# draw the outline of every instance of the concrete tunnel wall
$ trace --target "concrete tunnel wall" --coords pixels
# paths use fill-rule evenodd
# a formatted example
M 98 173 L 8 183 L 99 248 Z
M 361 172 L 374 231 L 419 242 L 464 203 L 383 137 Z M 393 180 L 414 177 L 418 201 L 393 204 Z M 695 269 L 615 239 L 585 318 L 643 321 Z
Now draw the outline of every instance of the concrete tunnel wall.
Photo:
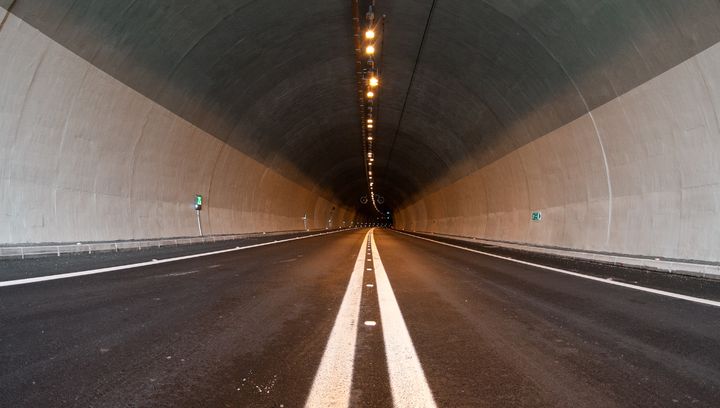
M 0 243 L 157 237 L 196 234 L 191 200 L 195 192 L 207 196 L 203 219 L 206 234 L 303 228 L 302 217 L 307 212 L 311 229 L 339 226 L 355 217 L 353 210 L 365 188 L 355 100 L 350 3 L 283 1 L 270 8 L 260 3 L 191 2 L 169 12 L 159 2 L 67 1 L 0 1 L 0 6 L 15 7 L 0 34 L 0 202 L 3 206 Z M 718 46 L 720 5 L 708 0 L 682 4 L 672 1 L 491 1 L 439 2 L 434 17 L 426 6 L 408 0 L 384 1 L 380 12 L 390 15 L 384 43 L 382 114 L 378 119 L 376 183 L 401 228 L 567 248 L 708 261 L 720 261 L 718 225 Z M 542 222 L 530 221 L 531 210 L 543 212 Z M 422 40 L 426 23 L 430 29 L 423 49 Z M 308 53 L 306 44 L 323 44 Z M 314 30 L 296 30 L 310 22 Z
M 131 239 L 198 235 L 198 231 L 193 202 L 194 194 L 202 194 L 206 199 L 201 213 L 204 235 L 304 229 L 303 216 L 307 213 L 309 229 L 343 226 L 353 220 L 354 211 L 337 203 L 328 192 L 301 186 L 198 128 L 103 72 L 11 14 L 0 31 L 0 188 L 0 243 L 12 243 Z M 0 7 L 0 21 L 7 12 Z
M 627 254 L 720 262 L 720 98 L 720 45 L 716 45 L 600 107 L 448 185 L 433 191 L 424 191 L 421 198 L 395 212 L 395 223 L 398 228 L 539 245 Z M 541 222 L 531 221 L 531 211 L 542 211 Z

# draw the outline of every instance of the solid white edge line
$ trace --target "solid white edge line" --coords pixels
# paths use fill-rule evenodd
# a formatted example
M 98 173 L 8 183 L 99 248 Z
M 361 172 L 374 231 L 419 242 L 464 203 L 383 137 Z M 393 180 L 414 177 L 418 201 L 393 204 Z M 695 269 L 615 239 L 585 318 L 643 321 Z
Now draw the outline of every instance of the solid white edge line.
M 375 275 L 386 356 L 394 407 L 411 408 L 432 408 L 436 407 L 434 399 L 415 349 L 387 274 L 380 257 L 374 238 L 374 234 L 371 233 L 372 253 L 375 270 Z
M 364 245 L 368 238 L 369 230 L 365 235 L 351 276 L 317 371 L 307 400 L 305 404 L 305 408 L 328 407 L 345 408 L 349 406 L 354 364 L 356 340 L 362 292 L 365 260 Z
M 349 230 L 337 230 L 334 231 L 297 237 L 251 245 L 240 247 L 203 253 L 143 262 L 89 270 L 67 273 L 6 281 L 0 281 L 0 287 L 14 286 L 47 281 L 70 278 L 123 270 L 137 268 L 145 266 L 154 265 L 220 254 L 238 251 L 302 239 L 326 235 Z
M 394 230 L 394 232 L 419 239 L 467 251 L 476 253 L 495 258 L 510 261 L 516 263 L 534 267 L 581 278 L 591 280 L 605 284 L 618 286 L 663 296 L 716 307 L 720 307 L 720 301 L 716 301 L 651 288 L 616 281 L 605 278 L 601 278 L 539 264 L 515 259 L 482 251 L 468 248 L 431 239 Z

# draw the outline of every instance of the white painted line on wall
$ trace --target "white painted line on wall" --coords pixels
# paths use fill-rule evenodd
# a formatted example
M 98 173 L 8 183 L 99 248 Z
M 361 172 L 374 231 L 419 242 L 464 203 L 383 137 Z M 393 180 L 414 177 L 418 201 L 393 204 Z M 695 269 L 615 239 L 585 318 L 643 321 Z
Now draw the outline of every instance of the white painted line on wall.
M 325 349 L 309 395 L 305 405 L 306 408 L 324 407 L 331 408 L 338 407 L 345 408 L 349 406 L 355 355 L 355 349 L 362 291 L 363 274 L 365 256 L 363 252 L 364 248 L 361 245 L 351 277 Z M 364 241 L 366 242 L 370 231 L 365 234 Z
M 616 281 L 606 278 L 602 278 L 561 269 L 539 264 L 515 259 L 478 250 L 468 248 L 431 239 L 398 231 L 395 232 L 419 239 L 463 250 L 480 254 L 491 257 L 551 271 L 577 277 L 611 285 L 618 286 L 658 295 L 692 302 L 716 307 L 720 307 L 720 301 L 716 301 L 707 299 L 690 296 L 672 292 L 631 284 Z M 376 264 L 376 270 L 378 269 Z
M 90 270 L 37 277 L 5 281 L 0 281 L 0 287 L 14 286 L 77 277 L 104 273 L 137 268 L 147 266 L 179 261 L 221 254 L 287 242 L 331 234 L 347 230 L 338 230 L 336 231 L 326 232 L 264 243 L 250 245 L 242 247 L 237 246 L 234 248 L 203 253 L 177 257 L 162 259 L 155 261 L 143 262 L 109 267 Z
M 413 408 L 436 407 L 433 397 L 411 339 L 388 277 L 380 258 L 373 234 L 371 234 L 372 249 L 380 311 L 390 383 L 391 391 L 393 397 L 394 407 Z
M 584 93 L 582 92 L 575 79 L 570 73 L 565 66 L 552 50 L 546 46 L 544 42 L 539 39 L 532 31 L 527 31 L 536 42 L 541 45 L 548 55 L 550 55 L 563 72 L 574 88 L 578 95 L 581 99 L 587 112 L 592 124 L 601 150 L 606 178 L 608 197 L 608 211 L 606 243 L 609 243 L 612 223 L 613 209 L 613 196 L 612 181 L 610 173 L 606 151 L 601 133 L 594 116 L 593 111 L 588 103 Z

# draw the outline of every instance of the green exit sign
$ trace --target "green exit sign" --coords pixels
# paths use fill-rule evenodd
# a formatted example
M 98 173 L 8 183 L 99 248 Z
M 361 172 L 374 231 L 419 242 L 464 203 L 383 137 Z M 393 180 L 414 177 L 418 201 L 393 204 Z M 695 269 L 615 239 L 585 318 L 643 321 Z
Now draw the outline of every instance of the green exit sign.
M 542 213 L 539 211 L 533 211 L 531 214 L 531 220 L 537 222 L 542 220 Z
M 196 194 L 195 197 L 195 208 L 196 210 L 200 210 L 202 207 L 203 202 L 203 198 L 202 195 Z

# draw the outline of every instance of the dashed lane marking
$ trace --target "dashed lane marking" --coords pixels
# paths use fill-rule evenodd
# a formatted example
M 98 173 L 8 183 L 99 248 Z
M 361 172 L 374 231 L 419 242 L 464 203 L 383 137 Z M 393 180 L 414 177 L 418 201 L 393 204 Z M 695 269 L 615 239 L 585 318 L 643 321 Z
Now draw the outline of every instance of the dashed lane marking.
M 380 316 L 380 322 L 372 320 L 364 321 L 365 326 L 373 327 L 382 325 L 383 337 L 393 404 L 397 408 L 437 408 L 415 350 L 375 244 L 372 229 L 364 239 L 367 240 L 369 235 L 372 258 L 375 266 L 376 284 L 366 284 L 365 287 L 377 287 Z M 361 246 L 351 278 L 337 316 L 305 406 L 306 408 L 317 407 L 344 408 L 349 407 L 357 335 L 362 289 L 364 254 Z

